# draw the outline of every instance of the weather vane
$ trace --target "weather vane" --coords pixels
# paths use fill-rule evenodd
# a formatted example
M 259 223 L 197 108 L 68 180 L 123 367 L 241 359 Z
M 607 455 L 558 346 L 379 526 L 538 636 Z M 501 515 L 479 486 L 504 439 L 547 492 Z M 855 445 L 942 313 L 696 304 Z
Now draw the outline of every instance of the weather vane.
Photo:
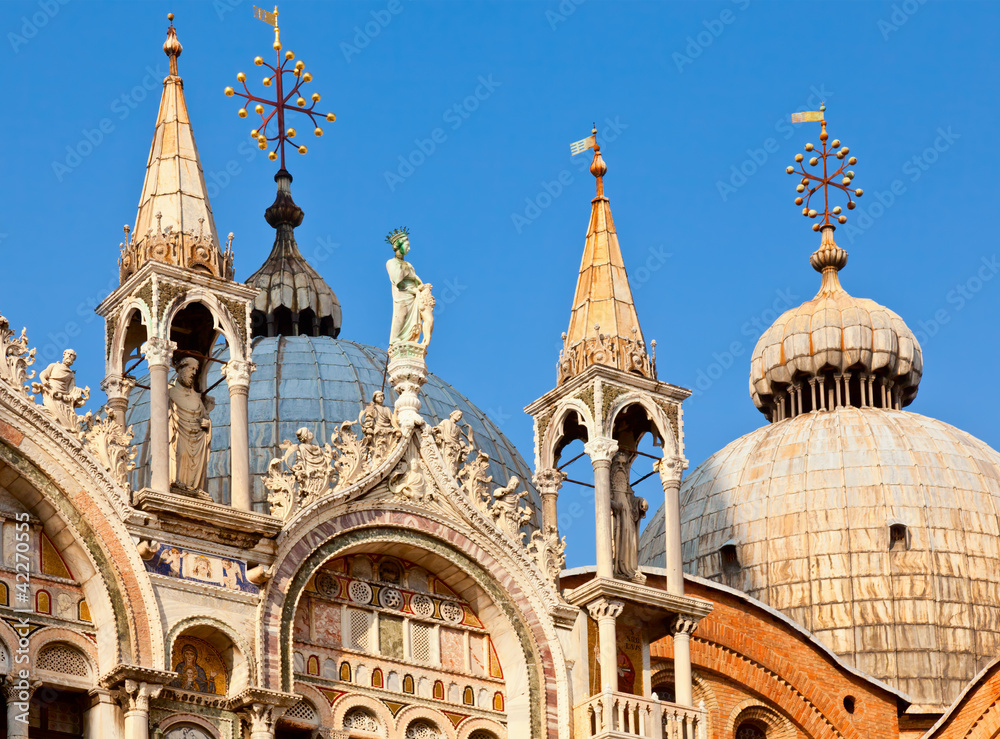
M 786 173 L 801 175 L 801 180 L 796 189 L 800 195 L 795 198 L 795 205 L 803 206 L 802 215 L 814 219 L 822 215 L 823 221 L 812 225 L 813 230 L 818 231 L 827 226 L 832 226 L 831 217 L 835 217 L 838 223 L 845 224 L 847 219 L 839 205 L 830 208 L 830 187 L 837 188 L 845 192 L 848 198 L 847 207 L 851 211 L 857 206 L 851 195 L 861 197 L 864 190 L 849 188 L 855 176 L 854 171 L 845 168 L 857 164 L 857 157 L 849 156 L 849 148 L 841 145 L 839 138 L 828 143 L 829 135 L 826 130 L 825 105 L 821 105 L 820 110 L 792 114 L 792 123 L 821 121 L 821 150 L 817 151 L 812 143 L 807 143 L 804 148 L 811 155 L 807 163 L 814 168 L 822 161 L 822 177 L 807 171 L 803 163 L 804 155 L 800 153 L 794 157 L 800 168 L 787 166 Z M 810 207 L 811 198 L 819 189 L 823 189 L 823 211 Z M 831 156 L 842 162 L 833 172 L 834 163 L 828 161 Z
M 317 121 L 317 116 L 331 122 L 337 120 L 334 113 L 317 113 L 316 106 L 322 98 L 318 92 L 312 93 L 310 106 L 301 91 L 302 85 L 312 80 L 311 73 L 304 71 L 305 66 L 302 61 L 296 61 L 293 67 L 288 66 L 295 56 L 291 50 L 282 53 L 278 24 L 278 8 L 271 12 L 253 6 L 254 17 L 273 26 L 275 37 L 273 47 L 276 53 L 276 63 L 273 67 L 258 55 L 254 60 L 255 65 L 267 67 L 272 73 L 264 77 L 262 83 L 264 87 L 276 86 L 275 97 L 271 100 L 251 94 L 246 84 L 246 75 L 241 71 L 236 77 L 243 86 L 244 92 L 238 92 L 232 87 L 225 87 L 225 95 L 245 98 L 248 104 L 237 112 L 242 119 L 248 116 L 248 106 L 255 103 L 254 111 L 261 116 L 261 125 L 251 131 L 251 137 L 256 140 L 260 149 L 265 151 L 269 146 L 269 142 L 275 142 L 274 149 L 268 153 L 268 158 L 273 161 L 277 159 L 280 151 L 281 169 L 285 169 L 285 144 L 288 139 L 294 139 L 297 134 L 295 128 L 285 126 L 286 111 L 306 114 L 314 126 L 314 133 L 318 137 L 324 133 Z M 290 74 L 295 78 L 290 90 L 286 90 L 285 74 Z M 306 154 L 306 145 L 298 145 L 299 154 Z M 273 121 L 274 127 L 268 128 Z

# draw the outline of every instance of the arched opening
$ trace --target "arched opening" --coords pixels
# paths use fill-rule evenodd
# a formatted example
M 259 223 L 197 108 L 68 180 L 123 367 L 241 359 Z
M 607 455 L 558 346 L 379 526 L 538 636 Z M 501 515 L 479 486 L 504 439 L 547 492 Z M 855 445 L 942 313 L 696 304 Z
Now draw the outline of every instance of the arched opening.
M 84 715 L 87 705 L 87 693 L 82 690 L 68 690 L 44 684 L 34 691 L 30 703 L 28 721 L 30 739 L 84 739 Z
M 170 643 L 170 656 L 167 669 L 177 672 L 177 677 L 169 684 L 170 688 L 185 694 L 201 694 L 225 696 L 234 695 L 249 685 L 250 666 L 247 658 L 225 631 L 211 623 L 203 622 L 180 628 Z
M 733 739 L 767 739 L 767 728 L 761 723 L 754 721 L 743 721 L 737 728 Z

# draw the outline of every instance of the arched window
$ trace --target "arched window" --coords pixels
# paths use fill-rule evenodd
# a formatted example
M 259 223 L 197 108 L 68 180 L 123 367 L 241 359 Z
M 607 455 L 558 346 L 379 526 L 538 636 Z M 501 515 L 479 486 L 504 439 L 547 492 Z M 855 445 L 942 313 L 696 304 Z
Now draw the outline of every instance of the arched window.
M 363 708 L 355 708 L 350 710 L 345 714 L 343 722 L 343 729 L 349 733 L 349 735 L 354 736 L 354 732 L 359 732 L 371 734 L 379 734 L 381 731 L 381 725 L 379 721 L 373 713 L 367 709 Z
M 405 739 L 443 739 L 443 735 L 437 727 L 429 721 L 421 720 L 417 720 L 410 724 L 406 732 Z
M 767 734 L 765 728 L 756 722 L 746 721 L 739 725 L 735 734 L 735 739 L 767 739 Z

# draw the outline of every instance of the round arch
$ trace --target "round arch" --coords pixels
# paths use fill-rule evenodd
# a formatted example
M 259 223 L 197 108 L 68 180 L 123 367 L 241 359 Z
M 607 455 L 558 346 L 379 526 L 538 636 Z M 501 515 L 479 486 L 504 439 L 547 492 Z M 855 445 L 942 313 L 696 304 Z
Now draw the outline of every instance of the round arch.
M 443 713 L 425 706 L 411 705 L 401 711 L 396 718 L 397 736 L 405 737 L 407 729 L 415 722 L 425 721 L 434 725 L 445 739 L 456 739 L 456 731 L 452 723 Z
M 274 575 L 266 590 L 259 627 L 261 684 L 265 688 L 287 690 L 292 683 L 291 666 L 292 625 L 299 598 L 313 573 L 328 560 L 364 548 L 378 545 L 410 547 L 457 569 L 479 589 L 499 620 L 509 625 L 509 633 L 497 633 L 498 640 L 508 639 L 508 654 L 517 649 L 523 672 L 523 684 L 508 678 L 508 721 L 520 719 L 533 736 L 546 736 L 546 724 L 557 724 L 556 672 L 553 660 L 553 647 L 542 628 L 534 606 L 511 574 L 503 571 L 502 565 L 476 543 L 458 532 L 415 514 L 367 510 L 328 520 L 315 526 L 274 565 Z M 479 562 L 484 561 L 496 566 L 493 573 Z M 441 537 L 432 536 L 428 531 L 441 532 Z M 524 696 L 520 702 L 511 696 Z
M 230 361 L 246 361 L 246 343 L 243 338 L 244 332 L 240 330 L 239 325 L 226 306 L 221 303 L 216 296 L 202 288 L 195 287 L 174 299 L 165 307 L 162 322 L 162 335 L 169 336 L 170 327 L 178 313 L 192 304 L 199 303 L 209 311 L 215 322 L 214 328 L 225 337 L 230 353 Z
M 107 348 L 107 375 L 121 375 L 124 369 L 125 351 L 129 332 L 137 313 L 145 333 L 144 342 L 150 335 L 153 322 L 149 307 L 140 298 L 130 297 L 118 310 L 118 315 L 125 317 L 114 324 L 114 330 L 109 339 L 109 344 Z M 141 346 L 141 342 L 136 346 Z
M 162 733 L 163 736 L 172 739 L 169 735 L 170 731 L 175 728 L 184 728 L 188 726 L 196 727 L 213 739 L 222 739 L 218 728 L 213 724 L 202 717 L 192 714 L 185 714 L 181 713 L 172 715 L 160 721 L 157 727 Z
M 457 739 L 468 739 L 477 731 L 488 731 L 498 739 L 507 739 L 507 731 L 498 723 L 485 718 L 477 717 L 476 718 L 466 719 L 459 725 L 457 733 Z
M 738 728 L 745 722 L 752 722 L 766 727 L 767 739 L 794 739 L 796 732 L 792 722 L 770 707 L 755 699 L 746 699 L 733 708 L 727 721 L 725 737 L 734 737 Z
M 233 695 L 248 687 L 252 687 L 252 683 L 257 673 L 252 650 L 248 641 L 229 625 L 212 617 L 191 616 L 182 619 L 173 625 L 166 636 L 163 667 L 167 671 L 172 671 L 174 667 L 171 663 L 174 644 L 179 637 L 187 633 L 207 641 L 219 649 L 230 672 L 227 693 Z M 234 652 L 231 659 L 225 659 L 226 650 L 225 645 L 215 644 L 208 632 L 218 632 L 228 641 Z
M 648 397 L 636 392 L 628 392 L 616 398 L 604 420 L 603 434 L 609 438 L 613 437 L 614 426 L 616 418 L 625 410 L 633 406 L 639 406 L 643 409 L 663 441 L 663 458 L 669 458 L 682 455 L 682 450 L 678 442 L 679 433 L 662 408 Z
M 387 736 L 396 723 L 392 714 L 384 703 L 368 696 L 356 694 L 349 694 L 339 699 L 332 708 L 332 723 L 328 725 L 335 730 L 342 729 L 345 717 L 351 710 L 362 708 L 371 712 L 381 723 L 383 730 L 383 736 Z
M 583 401 L 577 398 L 570 398 L 562 401 L 554 411 L 551 420 L 546 427 L 545 438 L 540 440 L 541 457 L 538 469 L 547 469 L 555 466 L 555 450 L 557 445 L 563 437 L 563 427 L 571 413 L 576 413 L 587 433 L 587 438 L 582 441 L 586 442 L 599 436 L 597 427 L 590 409 Z

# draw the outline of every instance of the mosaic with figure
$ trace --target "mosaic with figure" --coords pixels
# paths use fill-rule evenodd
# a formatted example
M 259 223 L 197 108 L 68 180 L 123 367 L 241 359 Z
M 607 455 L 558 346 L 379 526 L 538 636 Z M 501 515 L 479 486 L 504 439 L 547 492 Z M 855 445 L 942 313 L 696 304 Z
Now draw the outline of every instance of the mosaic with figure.
M 161 544 L 155 554 L 144 563 L 147 571 L 158 574 L 201 583 L 207 583 L 233 590 L 254 594 L 259 594 L 259 587 L 248 581 L 246 574 L 246 566 L 244 562 L 220 557 L 202 552 Z
M 227 679 L 226 671 L 218 651 L 213 646 L 202 640 L 193 637 L 181 636 L 174 643 L 171 662 L 174 670 L 179 675 L 170 683 L 170 687 L 196 692 L 226 695 Z

